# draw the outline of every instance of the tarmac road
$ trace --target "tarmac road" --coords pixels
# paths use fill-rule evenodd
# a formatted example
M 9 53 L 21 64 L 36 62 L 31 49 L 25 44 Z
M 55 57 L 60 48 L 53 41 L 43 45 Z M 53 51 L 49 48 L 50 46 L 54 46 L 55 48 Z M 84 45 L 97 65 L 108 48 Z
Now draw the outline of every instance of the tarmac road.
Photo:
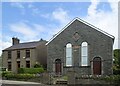
M 19 81 L 6 80 L 2 80 L 2 86 L 46 86 L 40 83 L 31 82 Z
M 37 84 L 38 85 L 34 84 L 2 84 L 2 86 L 44 86 L 40 84 L 39 85 Z
M 66 85 L 45 85 L 40 83 L 32 82 L 18 81 L 7 80 L 3 80 L 1 81 L 0 79 L 0 85 L 2 86 L 68 86 Z M 1 84 L 2 84 L 3 85 L 1 85 Z

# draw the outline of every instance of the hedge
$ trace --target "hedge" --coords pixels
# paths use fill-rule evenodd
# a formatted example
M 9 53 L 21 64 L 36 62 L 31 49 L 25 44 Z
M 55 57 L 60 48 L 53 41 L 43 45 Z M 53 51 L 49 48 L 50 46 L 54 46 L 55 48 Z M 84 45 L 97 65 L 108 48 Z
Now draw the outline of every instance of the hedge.
M 21 74 L 26 73 L 24 74 L 28 73 L 26 74 L 32 74 L 43 73 L 44 71 L 44 69 L 42 68 L 19 68 L 18 71 L 18 73 L 23 73 Z
M 35 75 L 33 74 L 7 74 L 4 76 L 8 79 L 30 79 L 35 77 Z
M 10 71 L 3 71 L 2 73 L 2 77 L 4 77 L 8 74 L 14 74 Z

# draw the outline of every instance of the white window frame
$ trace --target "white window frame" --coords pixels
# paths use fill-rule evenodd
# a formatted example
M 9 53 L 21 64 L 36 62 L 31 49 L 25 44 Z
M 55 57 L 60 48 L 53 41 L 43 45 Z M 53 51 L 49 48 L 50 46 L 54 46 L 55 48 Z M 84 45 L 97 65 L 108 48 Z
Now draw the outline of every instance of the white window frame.
M 72 44 L 70 43 L 69 42 L 66 46 L 66 66 L 72 66 Z M 70 62 L 68 62 L 69 59 Z M 69 51 L 68 52 L 68 50 L 69 50 Z
M 88 66 L 88 43 L 87 42 L 83 42 L 81 45 L 81 66 Z M 83 49 L 86 50 L 86 51 L 83 51 Z M 84 54 L 82 53 L 84 52 Z

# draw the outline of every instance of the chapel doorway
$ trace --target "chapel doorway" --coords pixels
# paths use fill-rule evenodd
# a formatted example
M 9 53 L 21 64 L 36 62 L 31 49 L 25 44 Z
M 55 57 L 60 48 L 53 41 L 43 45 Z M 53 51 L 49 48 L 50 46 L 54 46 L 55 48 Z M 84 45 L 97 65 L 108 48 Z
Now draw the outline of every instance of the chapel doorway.
M 95 57 L 93 60 L 93 74 L 96 75 L 101 75 L 101 58 L 99 57 Z
M 61 74 L 61 60 L 60 59 L 56 59 L 55 62 L 55 73 L 58 74 L 56 75 Z

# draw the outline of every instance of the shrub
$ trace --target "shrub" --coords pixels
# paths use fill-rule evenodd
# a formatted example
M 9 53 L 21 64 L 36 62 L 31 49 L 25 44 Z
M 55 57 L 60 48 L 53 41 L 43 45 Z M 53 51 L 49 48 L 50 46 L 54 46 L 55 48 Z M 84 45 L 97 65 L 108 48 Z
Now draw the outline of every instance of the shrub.
M 120 76 L 120 69 L 113 69 L 113 73 L 114 75 L 118 75 L 119 74 Z
M 12 74 L 12 72 L 10 71 L 3 71 L 2 73 L 2 77 L 4 77 L 8 74 Z
M 35 75 L 33 74 L 6 74 L 5 78 L 6 77 L 8 79 L 30 79 L 35 77 Z
M 120 75 L 110 75 L 112 76 L 108 76 L 103 79 L 109 82 L 114 84 L 115 83 L 119 83 L 120 81 Z
M 35 68 L 41 68 L 43 66 L 39 64 L 35 64 L 34 67 Z
M 32 74 L 43 73 L 44 71 L 44 69 L 42 68 L 19 68 L 18 71 L 18 73 L 22 73 L 23 75 L 23 73 Z

